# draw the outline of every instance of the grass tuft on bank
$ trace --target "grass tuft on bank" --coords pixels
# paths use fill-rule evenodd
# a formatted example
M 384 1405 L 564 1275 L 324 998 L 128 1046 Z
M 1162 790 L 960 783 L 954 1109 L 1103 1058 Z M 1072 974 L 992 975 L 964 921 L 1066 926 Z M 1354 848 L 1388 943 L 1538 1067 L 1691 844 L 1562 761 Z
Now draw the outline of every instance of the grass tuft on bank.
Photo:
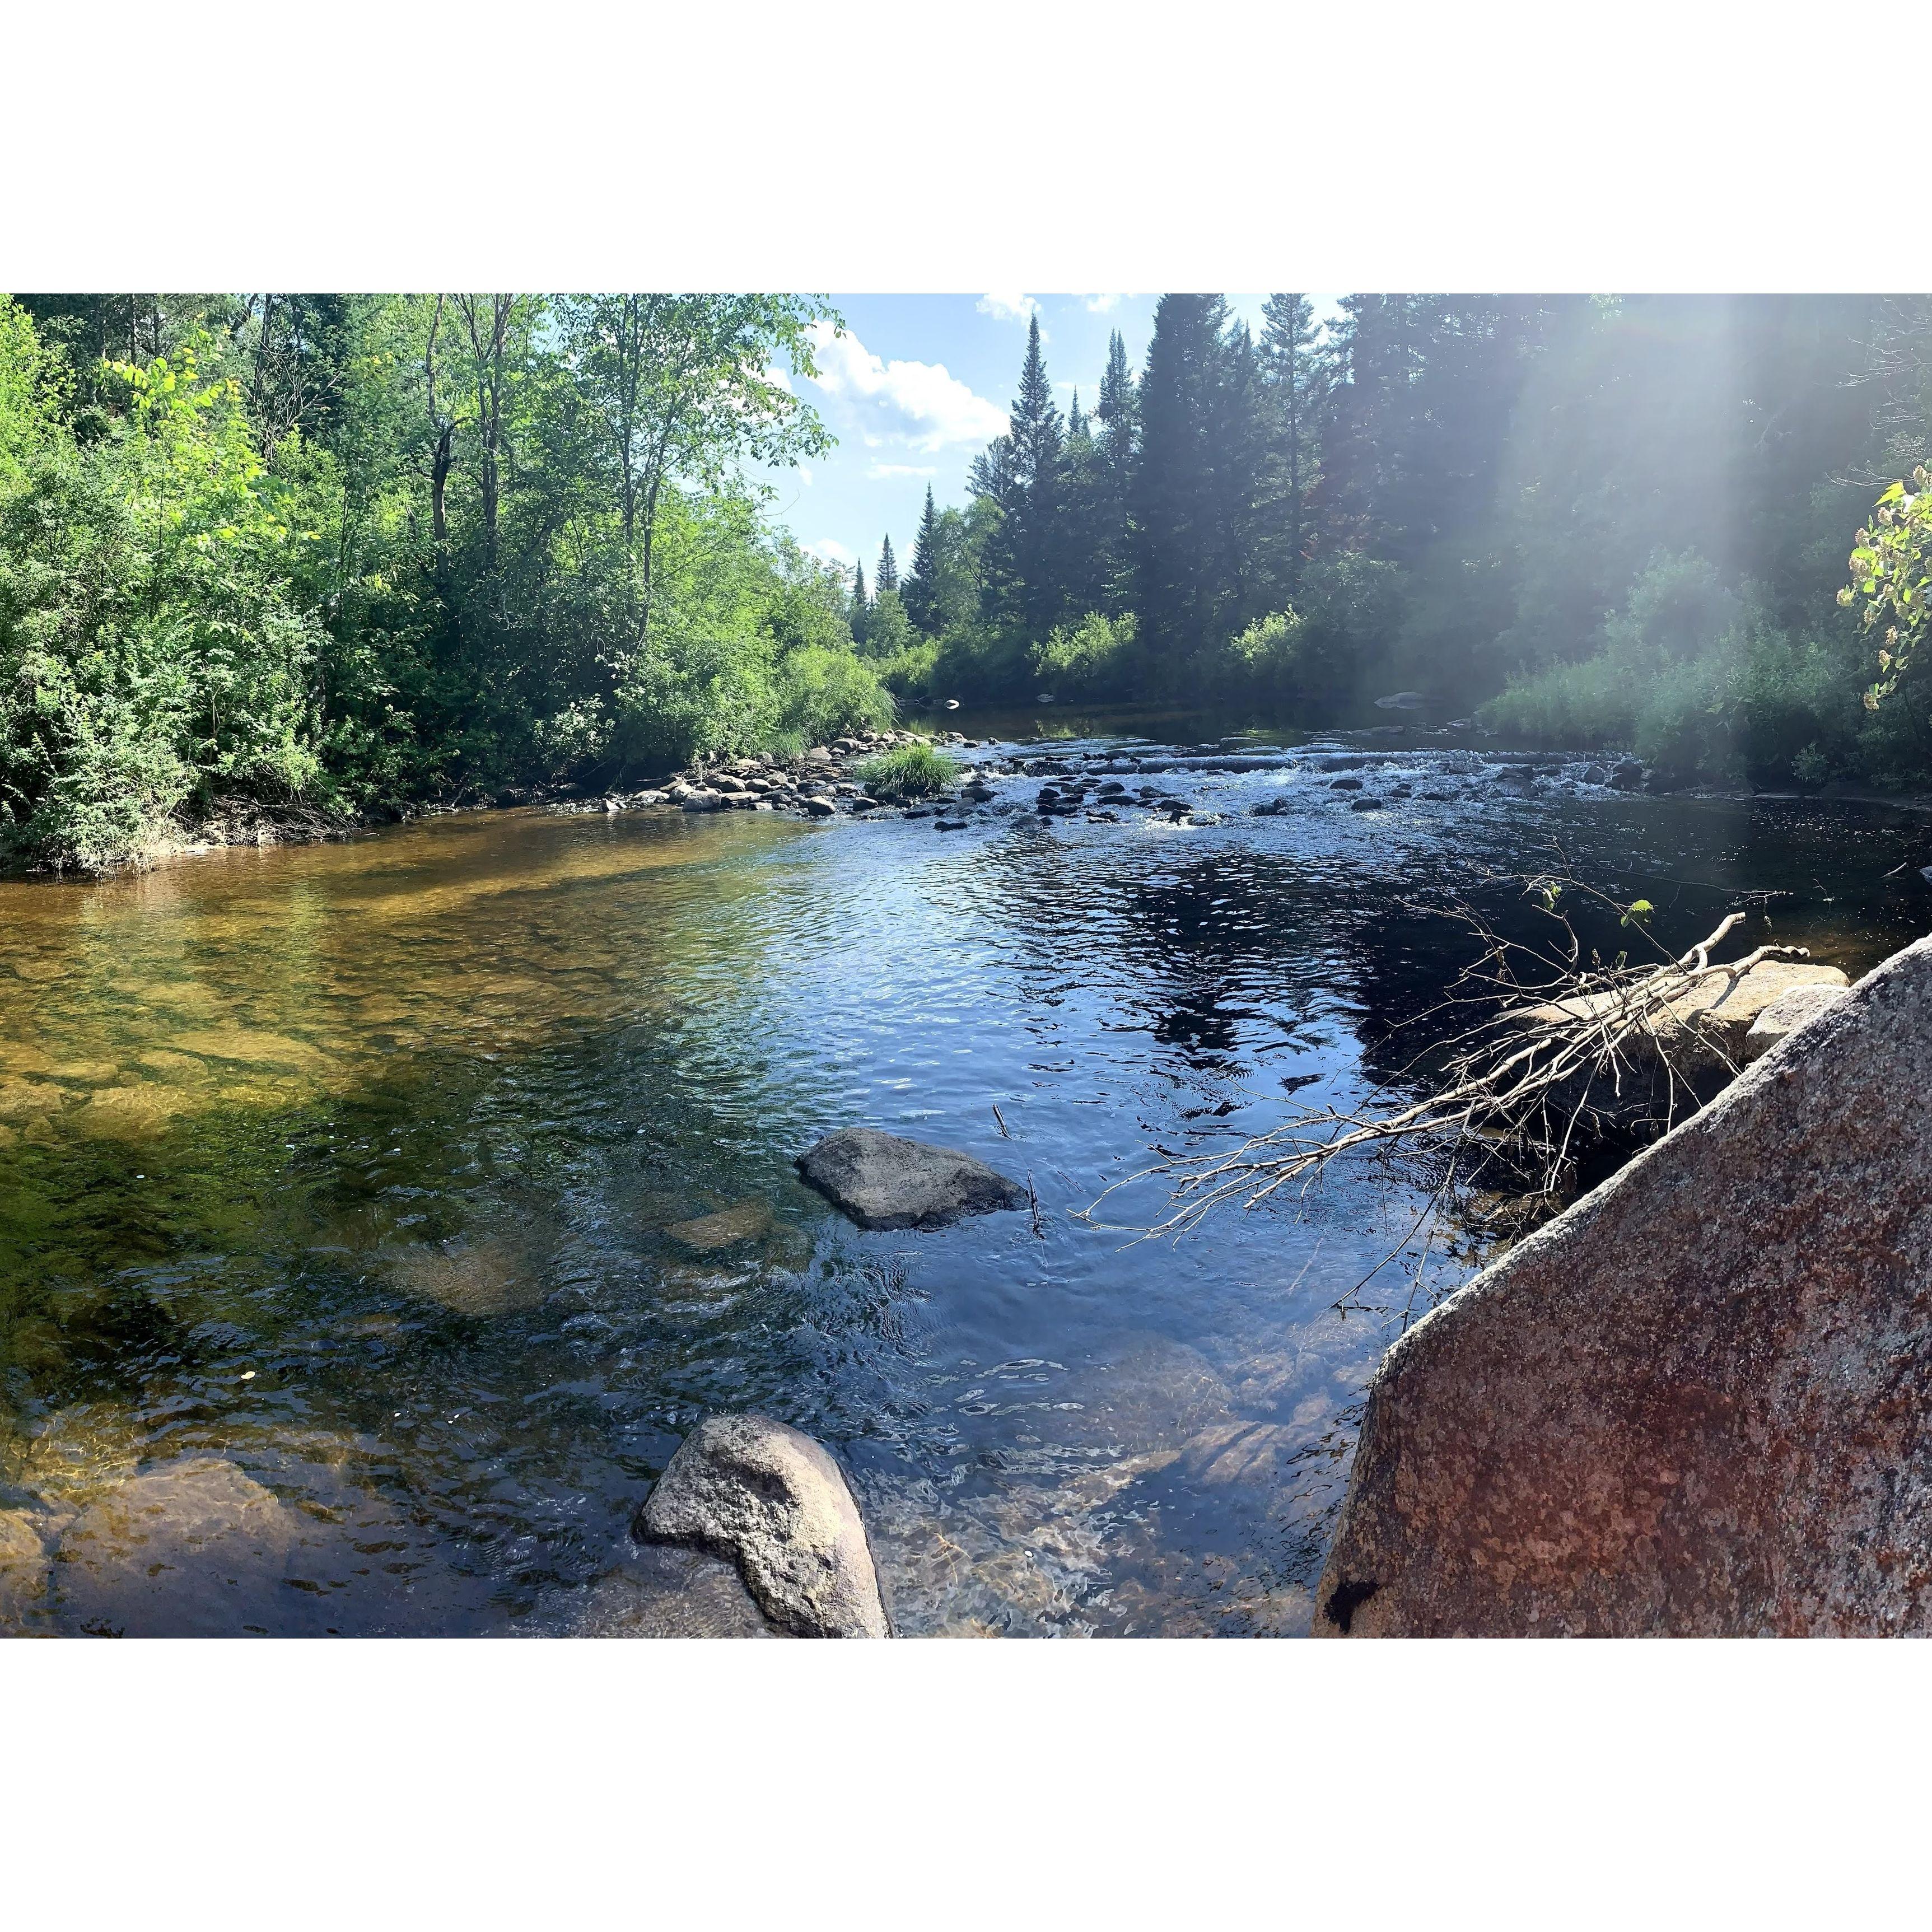
M 902 803 L 935 796 L 956 783 L 960 770 L 957 764 L 923 744 L 905 746 L 865 761 L 856 768 L 856 776 L 872 796 L 886 803 Z

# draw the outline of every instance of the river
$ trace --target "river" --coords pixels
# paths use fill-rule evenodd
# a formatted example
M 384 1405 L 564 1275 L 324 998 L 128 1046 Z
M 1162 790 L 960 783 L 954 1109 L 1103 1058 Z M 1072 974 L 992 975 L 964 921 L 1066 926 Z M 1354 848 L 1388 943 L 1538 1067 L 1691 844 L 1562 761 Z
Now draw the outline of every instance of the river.
M 1418 897 L 1472 889 L 1527 920 L 1480 872 L 1527 866 L 1554 837 L 1580 877 L 1655 903 L 1661 936 L 1688 944 L 1743 892 L 1763 892 L 1770 934 L 1858 974 L 1932 923 L 1924 818 L 1887 806 L 1642 797 L 1576 785 L 1574 760 L 1503 796 L 1468 781 L 1493 753 L 1417 734 L 1297 741 L 1272 770 L 1164 774 L 1219 823 L 1039 819 L 1024 780 L 958 834 L 919 818 L 805 823 L 766 814 L 462 812 L 328 846 L 209 852 L 98 885 L 0 883 L 0 1527 L 48 1565 L 16 1562 L 0 1630 L 566 1634 L 626 1570 L 629 1516 L 686 1430 L 708 1409 L 760 1408 L 832 1444 L 851 1471 L 896 1628 L 905 1634 L 1288 1635 L 1305 1630 L 1368 1377 L 1391 1335 L 1481 1259 L 1480 1241 L 1454 1232 L 1420 1252 L 1416 1178 L 1376 1168 L 1168 1241 L 1136 1239 L 1166 1197 L 1151 1179 L 1083 1210 L 1166 1151 L 1228 1147 L 1306 1102 L 1363 1096 L 1388 1023 L 1425 1001 L 1464 956 Z M 792 1159 L 823 1132 L 860 1122 L 962 1147 L 1034 1187 L 1039 1207 L 926 1234 L 860 1234 L 796 1180 Z M 213 1455 L 260 1486 L 260 1533 L 154 1566 L 112 1502 L 134 1479 Z M 945 722 L 1066 756 L 1216 738 L 1225 722 L 1042 714 Z M 1359 757 L 1388 807 L 1355 812 L 1316 766 Z

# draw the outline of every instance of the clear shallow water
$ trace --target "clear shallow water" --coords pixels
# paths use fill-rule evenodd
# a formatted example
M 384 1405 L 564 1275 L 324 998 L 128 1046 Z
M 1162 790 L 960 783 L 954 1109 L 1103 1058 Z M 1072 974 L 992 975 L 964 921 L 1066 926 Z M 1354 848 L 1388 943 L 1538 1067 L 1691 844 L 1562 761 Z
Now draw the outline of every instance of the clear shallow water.
M 567 1633 L 626 1558 L 628 1517 L 687 1427 L 710 1408 L 760 1408 L 835 1444 L 853 1471 L 897 1626 L 907 1634 L 1293 1634 L 1304 1628 L 1368 1374 L 1405 1314 L 1465 1276 L 1477 1252 L 1403 1250 L 1420 1196 L 1382 1172 L 1162 1244 L 1076 1218 L 1102 1191 L 1168 1150 L 1216 1145 L 1276 1124 L 1294 1102 L 1360 1094 L 1383 1031 L 1454 972 L 1454 934 L 1408 902 L 1525 863 L 1556 833 L 1581 874 L 1654 899 L 1665 938 L 1688 944 L 1741 890 L 1768 890 L 1776 932 L 1858 973 L 1932 922 L 1924 820 L 1883 808 L 1585 796 L 1400 802 L 1363 814 L 1286 758 L 1277 772 L 1161 775 L 1223 824 L 1039 822 L 1028 809 L 937 836 L 930 820 L 804 824 L 764 815 L 466 814 L 335 847 L 214 854 L 97 887 L 0 884 L 0 1512 L 60 1556 L 0 1587 L 0 1629 Z M 861 1234 L 796 1180 L 790 1160 L 822 1132 L 860 1121 L 962 1146 L 1034 1186 L 1040 1208 L 927 1234 Z M 129 1480 L 220 1456 L 262 1486 L 254 1540 L 145 1564 Z M 1166 1198 L 1154 1181 L 1112 1198 L 1109 1219 L 1144 1225 Z M 1334 1304 L 1394 1251 L 1350 1312 Z

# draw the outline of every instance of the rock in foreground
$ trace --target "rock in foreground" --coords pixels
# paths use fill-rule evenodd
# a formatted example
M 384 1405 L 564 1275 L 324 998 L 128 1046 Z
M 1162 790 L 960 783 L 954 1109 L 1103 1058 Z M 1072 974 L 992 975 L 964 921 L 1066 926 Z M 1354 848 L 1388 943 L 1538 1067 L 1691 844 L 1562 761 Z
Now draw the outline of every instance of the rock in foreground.
M 801 1176 L 862 1227 L 872 1229 L 935 1228 L 969 1215 L 1022 1208 L 1028 1200 L 1026 1191 L 977 1160 L 964 1153 L 866 1128 L 848 1128 L 826 1136 L 797 1160 Z
M 838 1465 L 820 1444 L 786 1425 L 754 1414 L 710 1417 L 681 1444 L 638 1514 L 637 1532 L 641 1540 L 692 1545 L 735 1560 L 747 1588 L 768 1618 L 798 1636 L 885 1638 L 890 1635 L 862 1520 Z
M 1932 1436 L 1924 1424 L 1932 1362 L 1932 939 L 1899 953 L 1764 1057 L 1717 1100 L 1453 1296 L 1390 1348 L 1374 1382 L 1340 1532 L 1317 1597 L 1317 1634 L 1867 1634 L 1932 1632 Z

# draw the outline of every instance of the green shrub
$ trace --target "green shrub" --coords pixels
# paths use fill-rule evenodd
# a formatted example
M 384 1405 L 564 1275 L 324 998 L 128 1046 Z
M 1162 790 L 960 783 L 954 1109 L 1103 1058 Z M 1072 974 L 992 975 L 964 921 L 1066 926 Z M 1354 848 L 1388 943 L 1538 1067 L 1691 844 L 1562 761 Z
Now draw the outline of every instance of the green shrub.
M 1726 588 L 1708 562 L 1688 555 L 1657 557 L 1633 586 L 1624 608 L 1606 622 L 1598 652 L 1580 662 L 1553 664 L 1513 683 L 1480 712 L 1490 726 L 1531 742 L 1585 749 L 1627 746 L 1671 782 L 1787 783 L 1804 758 L 1807 784 L 1853 755 L 1861 719 L 1857 665 L 1843 649 L 1821 639 L 1795 639 L 1772 623 L 1756 587 Z
M 230 794 L 280 804 L 306 797 L 319 785 L 314 677 L 324 633 L 289 592 L 292 555 L 310 541 L 258 456 L 236 385 L 202 374 L 193 344 L 178 359 L 110 370 L 129 394 L 122 432 L 84 452 L 68 442 L 36 455 L 0 506 L 0 804 L 12 844 L 39 865 L 98 871 L 142 854 L 176 815 Z
M 947 789 L 957 782 L 959 768 L 956 763 L 924 744 L 904 746 L 862 762 L 856 769 L 856 775 L 868 791 L 883 802 L 898 803 L 931 796 Z
M 807 746 L 822 743 L 842 734 L 889 725 L 896 712 L 892 697 L 880 682 L 878 668 L 847 651 L 814 646 L 793 652 L 781 662 L 777 673 L 778 732 Z
M 1056 627 L 1045 641 L 1033 645 L 1029 658 L 1031 674 L 1041 687 L 1052 690 L 1056 696 L 1086 696 L 1117 691 L 1122 686 L 1137 638 L 1136 620 L 1131 613 L 1112 619 L 1100 612 L 1089 612 L 1076 626 Z
M 876 663 L 877 674 L 891 693 L 902 698 L 922 698 L 934 696 L 941 647 L 938 640 L 925 640 L 910 645 L 890 658 Z

